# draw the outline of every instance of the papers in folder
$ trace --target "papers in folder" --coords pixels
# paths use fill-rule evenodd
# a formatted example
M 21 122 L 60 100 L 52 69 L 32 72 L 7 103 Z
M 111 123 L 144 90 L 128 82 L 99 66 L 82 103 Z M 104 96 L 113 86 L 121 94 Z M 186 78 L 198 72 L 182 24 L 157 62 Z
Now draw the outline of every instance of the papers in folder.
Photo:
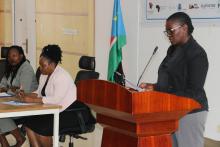
M 124 75 L 116 71 L 115 74 L 116 74 L 122 77 L 122 79 L 126 81 L 126 86 L 127 86 L 135 90 L 140 92 L 145 90 L 141 88 L 134 84 L 128 80 L 126 79 Z
M 140 92 L 143 91 L 145 90 L 137 86 L 131 82 L 126 79 L 125 78 L 126 84 L 127 86 L 135 90 Z
M 5 97 L 11 97 L 13 95 L 8 94 L 5 92 L 1 92 L 0 94 L 0 98 Z

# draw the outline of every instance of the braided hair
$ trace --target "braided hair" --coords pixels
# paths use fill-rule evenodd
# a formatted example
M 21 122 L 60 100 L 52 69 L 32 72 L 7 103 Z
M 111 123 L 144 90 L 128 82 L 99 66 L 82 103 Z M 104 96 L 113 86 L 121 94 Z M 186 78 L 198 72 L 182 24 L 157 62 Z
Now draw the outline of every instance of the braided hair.
M 62 53 L 61 48 L 57 45 L 48 45 L 43 48 L 40 56 L 43 57 L 47 58 L 50 62 L 54 62 L 57 66 L 58 63 L 61 63 L 62 59 Z
M 187 14 L 183 12 L 177 12 L 173 14 L 167 18 L 167 21 L 176 21 L 183 25 L 186 24 L 188 27 L 188 35 L 191 35 L 192 34 L 194 29 L 191 19 L 188 14 Z
M 7 52 L 6 59 L 6 69 L 4 74 L 6 78 L 7 80 L 11 74 L 11 79 L 10 83 L 12 84 L 13 79 L 16 77 L 17 72 L 22 64 L 26 61 L 26 58 L 22 47 L 14 45 L 15 46 L 10 46 Z M 7 58 L 9 58 L 9 54 L 11 50 L 15 50 L 20 54 L 18 55 L 23 55 L 21 60 L 18 64 L 14 66 L 9 63 L 9 59 Z

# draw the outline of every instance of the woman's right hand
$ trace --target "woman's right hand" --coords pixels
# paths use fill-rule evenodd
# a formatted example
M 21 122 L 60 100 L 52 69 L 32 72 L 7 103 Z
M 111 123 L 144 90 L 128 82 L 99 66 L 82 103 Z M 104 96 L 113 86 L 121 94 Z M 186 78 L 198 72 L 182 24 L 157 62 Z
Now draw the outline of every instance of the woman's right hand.
M 153 91 L 154 89 L 154 85 L 156 84 L 148 83 L 142 83 L 138 86 L 141 88 L 146 90 L 147 91 Z
M 25 97 L 25 95 L 24 90 L 17 90 L 16 93 L 16 97 L 21 98 Z

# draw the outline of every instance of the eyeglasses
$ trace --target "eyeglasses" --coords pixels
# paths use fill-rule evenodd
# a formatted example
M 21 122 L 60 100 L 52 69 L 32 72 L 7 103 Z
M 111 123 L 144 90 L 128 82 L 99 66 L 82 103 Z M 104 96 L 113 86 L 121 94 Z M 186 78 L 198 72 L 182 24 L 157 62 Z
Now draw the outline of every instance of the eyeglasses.
M 176 30 L 182 27 L 184 25 L 179 25 L 173 28 L 169 29 L 168 29 L 164 31 L 164 34 L 169 37 L 173 35 L 175 31 Z

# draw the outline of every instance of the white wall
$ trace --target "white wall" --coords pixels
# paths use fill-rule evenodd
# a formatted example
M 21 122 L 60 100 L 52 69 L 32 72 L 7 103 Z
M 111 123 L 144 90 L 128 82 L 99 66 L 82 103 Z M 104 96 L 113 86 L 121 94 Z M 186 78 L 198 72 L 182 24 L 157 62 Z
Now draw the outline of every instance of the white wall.
M 108 55 L 110 48 L 110 44 L 111 28 L 112 22 L 113 6 L 114 0 L 96 0 L 96 4 L 95 5 L 96 9 L 95 16 L 96 20 L 95 21 L 95 47 L 97 67 L 96 68 L 97 71 L 100 71 L 102 79 L 106 79 L 107 75 L 108 61 Z M 124 21 L 125 25 L 126 23 L 127 44 L 123 49 L 123 64 L 124 70 L 128 76 L 128 78 L 132 80 L 136 80 L 137 72 L 137 61 L 138 63 L 137 57 L 138 51 L 137 53 L 138 43 L 138 22 L 139 16 L 137 11 L 139 6 L 137 2 L 133 0 L 121 0 L 121 4 Z
M 146 63 L 152 53 L 156 45 L 160 48 L 158 52 L 152 61 L 149 67 L 143 77 L 142 81 L 152 82 L 156 82 L 158 66 L 165 55 L 169 43 L 166 38 L 163 34 L 164 26 L 162 25 L 150 25 L 150 26 L 142 24 L 142 13 L 143 9 L 142 0 L 121 0 L 122 10 L 127 36 L 127 44 L 125 48 L 123 48 L 123 63 L 124 69 L 127 79 L 131 80 L 132 82 L 136 82 Z M 220 61 L 219 54 L 220 56 L 220 51 L 218 47 L 220 43 L 219 39 L 220 37 L 220 26 L 215 26 L 206 24 L 201 27 L 196 24 L 195 27 L 194 37 L 205 49 L 208 55 L 210 65 L 208 75 L 206 82 L 206 89 L 208 100 L 209 100 L 210 110 L 206 126 L 206 131 L 205 135 L 210 138 L 217 140 L 220 140 L 220 106 L 219 87 L 218 85 L 220 81 L 218 77 L 220 74 L 220 68 L 218 68 Z M 101 79 L 106 79 L 108 62 L 108 55 L 110 47 L 109 43 L 111 30 L 111 25 L 113 4 L 113 0 L 96 0 L 95 27 L 96 32 L 95 37 L 95 42 L 96 56 L 97 66 L 96 70 L 101 73 Z
M 210 26 L 212 25 L 205 27 L 198 27 L 195 31 L 194 35 L 198 42 L 205 48 L 208 55 L 209 63 L 209 69 L 205 87 L 207 93 L 207 97 L 208 97 L 210 110 L 209 112 L 208 119 L 206 127 L 206 136 L 207 136 L 216 140 L 220 140 L 220 100 L 219 95 L 220 97 L 218 84 L 220 80 L 219 78 L 220 72 L 219 64 L 220 66 L 220 60 L 219 56 L 220 52 L 219 47 L 220 43 L 218 39 L 220 36 L 220 26 Z

